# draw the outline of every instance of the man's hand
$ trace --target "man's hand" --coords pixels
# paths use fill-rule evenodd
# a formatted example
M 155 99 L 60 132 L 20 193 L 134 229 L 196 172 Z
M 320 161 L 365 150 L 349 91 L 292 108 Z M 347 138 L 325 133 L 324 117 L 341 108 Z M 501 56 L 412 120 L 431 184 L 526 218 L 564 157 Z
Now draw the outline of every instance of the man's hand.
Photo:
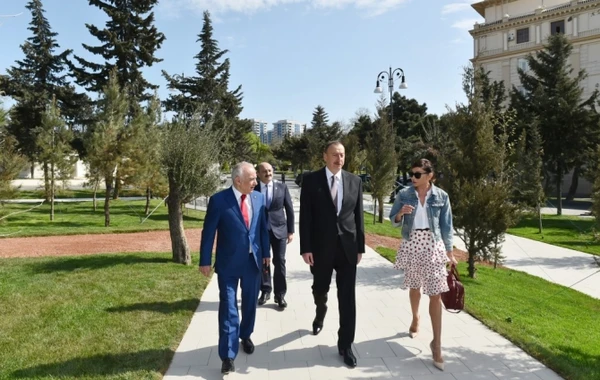
M 272 258 L 263 258 L 263 265 L 268 266 L 270 265 L 271 259 Z
M 287 239 L 287 244 L 291 243 L 293 239 L 294 234 L 293 233 L 289 233 Z
M 361 262 L 363 254 L 361 253 L 360 252 L 357 256 L 357 265 Z
M 302 254 L 302 256 L 304 260 L 305 263 L 311 266 L 313 266 L 314 265 L 313 254 L 309 252 L 310 253 L 306 253 Z
M 199 269 L 200 273 L 207 277 L 210 275 L 211 270 L 211 266 L 209 265 L 207 266 L 200 266 Z

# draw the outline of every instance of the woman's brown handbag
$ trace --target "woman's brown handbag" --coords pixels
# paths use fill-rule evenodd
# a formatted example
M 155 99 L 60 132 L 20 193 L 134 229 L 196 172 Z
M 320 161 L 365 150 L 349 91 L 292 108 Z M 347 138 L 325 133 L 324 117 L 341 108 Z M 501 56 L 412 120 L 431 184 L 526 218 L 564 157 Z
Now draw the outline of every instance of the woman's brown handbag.
M 464 308 L 464 288 L 462 284 L 455 264 L 451 264 L 450 269 L 448 272 L 447 280 L 449 291 L 445 292 L 441 294 L 442 301 L 445 307 L 449 312 L 458 313 Z

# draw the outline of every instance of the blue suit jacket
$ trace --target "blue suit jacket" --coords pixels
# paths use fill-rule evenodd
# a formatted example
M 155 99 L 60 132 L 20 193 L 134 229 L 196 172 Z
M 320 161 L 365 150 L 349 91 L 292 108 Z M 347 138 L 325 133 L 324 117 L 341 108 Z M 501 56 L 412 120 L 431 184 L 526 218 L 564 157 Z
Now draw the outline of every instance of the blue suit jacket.
M 265 196 L 256 192 L 250 193 L 252 208 L 252 219 L 249 228 L 245 225 L 239 205 L 236 199 L 232 188 L 228 188 L 213 195 L 209 201 L 203 227 L 200 249 L 200 266 L 211 265 L 212 251 L 215 237 L 217 233 L 217 241 L 215 261 L 215 272 L 230 275 L 241 275 L 244 271 L 244 266 L 247 265 L 249 252 L 252 251 L 257 269 L 262 269 L 262 258 L 270 258 L 269 236 L 267 226 L 265 202 Z

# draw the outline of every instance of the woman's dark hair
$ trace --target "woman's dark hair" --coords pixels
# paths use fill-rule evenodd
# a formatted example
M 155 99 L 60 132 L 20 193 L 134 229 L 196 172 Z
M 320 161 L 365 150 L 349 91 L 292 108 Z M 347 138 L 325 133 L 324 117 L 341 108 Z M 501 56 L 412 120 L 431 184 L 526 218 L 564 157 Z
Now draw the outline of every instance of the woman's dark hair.
M 411 168 L 419 168 L 423 169 L 426 173 L 433 173 L 434 171 L 433 166 L 429 160 L 424 158 L 422 158 L 417 160 L 412 164 Z

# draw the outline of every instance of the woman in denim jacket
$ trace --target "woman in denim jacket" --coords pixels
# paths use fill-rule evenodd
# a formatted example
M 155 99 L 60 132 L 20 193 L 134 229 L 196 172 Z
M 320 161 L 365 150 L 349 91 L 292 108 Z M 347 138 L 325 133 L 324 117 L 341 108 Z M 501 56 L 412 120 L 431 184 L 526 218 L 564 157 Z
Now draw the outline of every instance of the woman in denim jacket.
M 422 288 L 424 293 L 430 297 L 429 312 L 432 324 L 433 340 L 430 344 L 434 366 L 442 371 L 444 367 L 441 351 L 441 328 L 442 310 L 441 293 L 448 291 L 446 262 L 457 263 L 453 255 L 453 228 L 450 201 L 447 193 L 432 184 L 433 168 L 430 161 L 426 159 L 420 159 L 413 164 L 410 175 L 414 187 L 409 187 L 399 190 L 390 213 L 390 220 L 395 227 L 402 226 L 402 242 L 398 251 L 394 267 L 405 272 L 404 283 L 400 286 L 404 289 L 408 288 L 413 318 L 409 331 L 411 338 L 415 338 L 419 330 L 419 306 Z

